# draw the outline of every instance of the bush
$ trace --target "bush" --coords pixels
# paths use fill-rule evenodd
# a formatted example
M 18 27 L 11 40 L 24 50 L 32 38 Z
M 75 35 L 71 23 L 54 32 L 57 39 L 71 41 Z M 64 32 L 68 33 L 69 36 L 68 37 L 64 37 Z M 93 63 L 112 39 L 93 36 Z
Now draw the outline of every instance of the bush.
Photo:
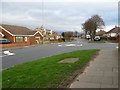
M 59 37 L 58 42 L 62 42 L 63 41 L 61 37 L 60 39 Z

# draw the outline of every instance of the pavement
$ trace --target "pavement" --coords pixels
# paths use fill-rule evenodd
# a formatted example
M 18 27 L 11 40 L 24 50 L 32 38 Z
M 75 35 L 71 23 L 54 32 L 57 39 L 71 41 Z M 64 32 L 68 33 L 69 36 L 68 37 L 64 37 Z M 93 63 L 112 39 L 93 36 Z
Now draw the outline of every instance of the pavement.
M 82 39 L 77 39 L 76 41 L 61 43 L 55 43 L 43 45 L 28 46 L 22 47 L 12 48 L 2 49 L 2 51 L 0 53 L 0 59 L 2 59 L 2 69 L 6 69 L 10 67 L 13 67 L 15 65 L 20 64 L 31 61 L 46 57 L 48 57 L 54 55 L 65 53 L 77 50 L 95 49 L 108 49 L 115 48 L 119 45 L 118 44 L 110 43 L 88 43 L 86 40 Z M 12 55 L 4 55 L 4 51 L 6 50 L 9 50 L 11 54 L 12 53 L 14 54 Z
M 71 85 L 70 84 L 70 88 L 118 88 L 118 49 L 114 48 L 110 48 L 112 49 L 101 49 L 98 56 L 92 61 L 91 61 L 89 66 L 87 67 L 86 68 L 82 74 L 78 75 Z

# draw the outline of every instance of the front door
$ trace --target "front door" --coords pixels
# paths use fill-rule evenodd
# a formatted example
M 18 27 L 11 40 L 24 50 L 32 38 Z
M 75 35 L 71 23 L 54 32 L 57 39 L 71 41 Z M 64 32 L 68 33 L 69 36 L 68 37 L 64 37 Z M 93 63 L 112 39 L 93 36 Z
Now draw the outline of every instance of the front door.
M 37 44 L 40 44 L 40 37 L 35 37 Z

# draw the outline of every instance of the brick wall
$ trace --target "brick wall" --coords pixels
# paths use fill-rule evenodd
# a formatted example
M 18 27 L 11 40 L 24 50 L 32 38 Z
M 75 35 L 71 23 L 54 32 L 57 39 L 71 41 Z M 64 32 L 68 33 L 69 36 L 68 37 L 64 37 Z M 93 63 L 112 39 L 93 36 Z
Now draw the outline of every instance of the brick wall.
M 10 44 L 0 44 L 0 47 L 3 48 L 16 47 L 24 46 L 28 46 L 30 44 L 28 43 L 12 43 Z

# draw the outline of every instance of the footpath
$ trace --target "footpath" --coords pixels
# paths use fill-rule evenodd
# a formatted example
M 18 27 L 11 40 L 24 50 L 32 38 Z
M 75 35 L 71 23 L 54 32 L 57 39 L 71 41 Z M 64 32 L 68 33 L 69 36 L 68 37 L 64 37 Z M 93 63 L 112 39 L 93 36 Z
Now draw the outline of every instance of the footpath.
M 89 66 L 87 67 L 86 68 L 82 74 L 78 75 L 78 76 L 73 82 L 70 86 L 70 88 L 118 88 L 118 49 L 116 48 L 113 48 L 109 49 L 104 49 L 103 51 L 103 49 L 100 51 L 98 56 L 92 61 L 91 61 Z

